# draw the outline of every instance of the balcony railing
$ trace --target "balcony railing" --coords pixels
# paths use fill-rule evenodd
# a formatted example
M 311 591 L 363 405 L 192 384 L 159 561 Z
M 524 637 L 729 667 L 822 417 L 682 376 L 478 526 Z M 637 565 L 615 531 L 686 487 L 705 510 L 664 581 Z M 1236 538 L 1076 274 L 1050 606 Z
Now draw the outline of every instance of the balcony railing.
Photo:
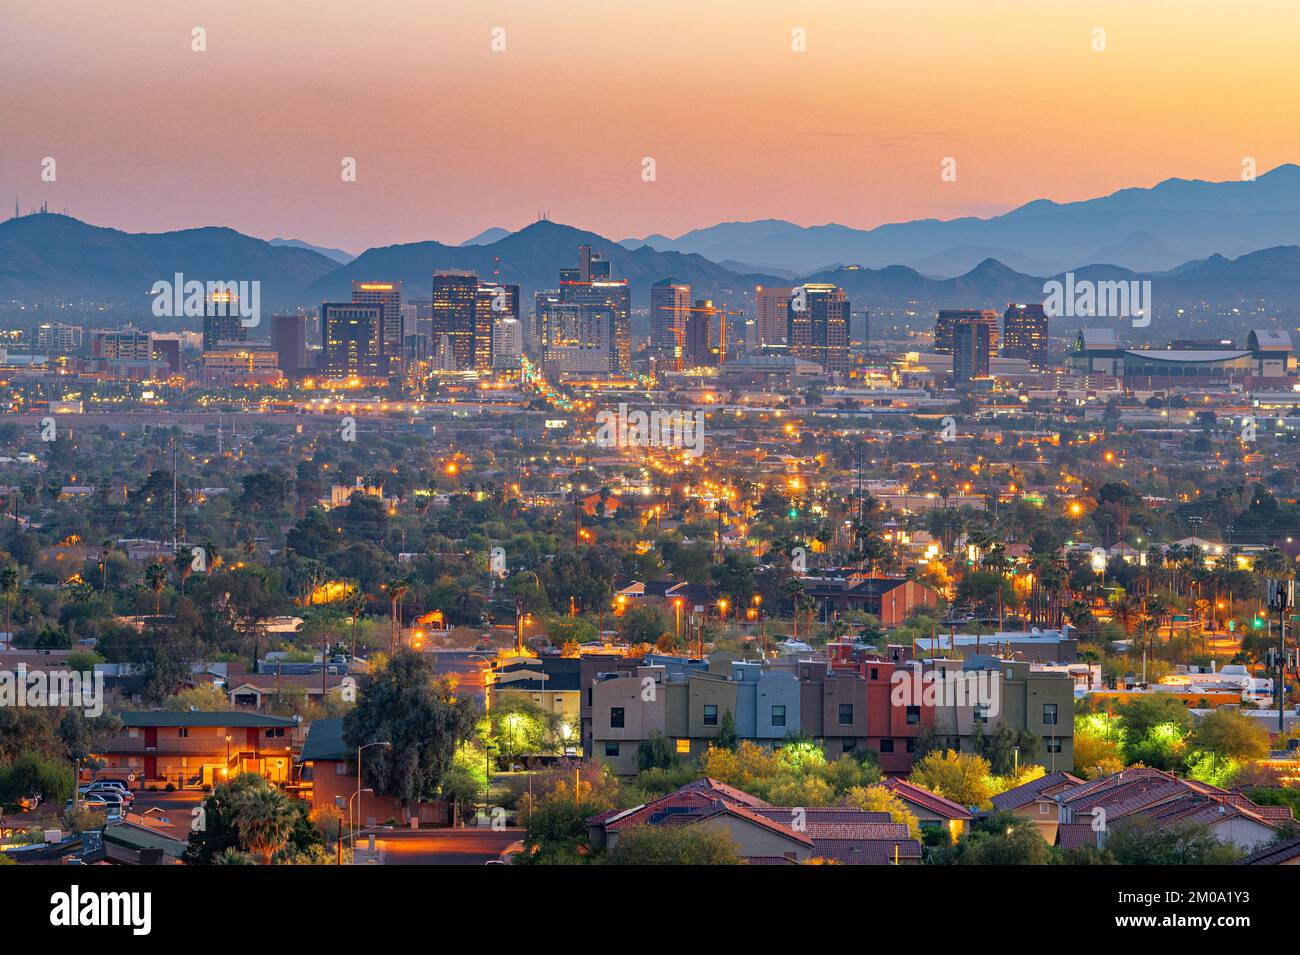
M 105 752 L 122 754 L 167 755 L 224 756 L 228 753 L 233 757 L 243 753 L 253 752 L 264 755 L 287 756 L 291 751 L 289 737 L 267 740 L 259 738 L 254 747 L 249 747 L 246 740 L 232 740 L 228 743 L 224 740 L 178 738 L 160 739 L 148 747 L 144 738 L 119 737 L 108 742 L 105 747 Z

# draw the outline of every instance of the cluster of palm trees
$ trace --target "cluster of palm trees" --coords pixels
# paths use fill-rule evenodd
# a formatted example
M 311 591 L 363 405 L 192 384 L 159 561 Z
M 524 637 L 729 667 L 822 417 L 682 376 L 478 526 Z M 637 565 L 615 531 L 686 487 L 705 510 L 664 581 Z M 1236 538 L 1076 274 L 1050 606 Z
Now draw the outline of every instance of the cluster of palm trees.
M 268 783 L 260 777 L 249 777 L 250 781 L 237 780 L 229 786 L 229 800 L 227 807 L 241 843 L 261 865 L 270 865 L 274 855 L 288 844 L 297 820 L 297 812 L 291 800 L 284 792 Z M 213 858 L 214 864 L 245 864 L 249 862 L 248 855 L 238 849 L 227 848 Z

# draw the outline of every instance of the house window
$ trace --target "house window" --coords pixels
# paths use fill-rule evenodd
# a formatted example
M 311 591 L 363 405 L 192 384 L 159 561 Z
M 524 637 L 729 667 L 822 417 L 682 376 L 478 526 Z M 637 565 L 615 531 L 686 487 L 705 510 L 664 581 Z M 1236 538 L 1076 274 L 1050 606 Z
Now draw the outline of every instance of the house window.
M 908 706 L 906 709 L 906 721 L 908 725 L 916 725 L 920 723 L 920 706 Z
M 773 705 L 771 708 L 771 724 L 774 726 L 786 726 L 786 707 L 783 705 Z
M 593 705 L 593 689 L 588 687 L 587 694 L 587 704 L 589 708 Z
M 973 718 L 974 722 L 982 724 L 988 724 L 987 705 L 977 704 L 973 707 Z
M 853 723 L 853 704 L 838 704 L 838 723 L 841 725 L 849 725 Z
M 604 755 L 607 757 L 617 757 L 619 754 L 619 743 L 615 741 L 606 741 L 604 748 Z
M 906 741 L 906 752 L 910 754 L 916 751 L 915 739 L 909 737 Z
M 1043 704 L 1043 723 L 1046 725 L 1053 725 L 1057 724 L 1058 710 L 1057 704 Z
M 703 708 L 703 724 L 706 726 L 718 726 L 718 712 L 717 705 L 707 704 Z
M 1047 815 L 1050 810 L 1050 806 L 1046 803 L 1040 803 L 1039 807 L 1039 811 L 1040 815 Z
M 679 754 L 690 754 L 690 739 L 676 739 L 676 752 Z
M 880 752 L 883 754 L 892 754 L 894 751 L 894 741 L 891 737 L 890 739 L 882 739 L 880 742 Z
M 610 724 L 611 728 L 624 728 L 625 724 L 625 709 L 622 707 L 611 707 L 610 714 Z
M 857 741 L 852 739 L 847 739 L 842 741 L 842 753 L 850 753 L 857 749 Z
M 178 737 L 185 738 L 189 736 L 189 727 L 179 727 L 177 731 Z
M 265 734 L 266 738 L 283 738 L 284 734 L 284 728 L 274 728 L 272 729 L 267 729 Z
M 352 774 L 350 765 L 345 762 L 339 761 L 335 763 L 335 771 L 336 775 L 341 776 L 351 775 Z
M 870 679 L 874 681 L 878 679 L 878 668 L 872 667 L 870 670 Z
M 1062 742 L 1061 738 L 1046 738 L 1046 751 L 1049 753 L 1062 753 Z

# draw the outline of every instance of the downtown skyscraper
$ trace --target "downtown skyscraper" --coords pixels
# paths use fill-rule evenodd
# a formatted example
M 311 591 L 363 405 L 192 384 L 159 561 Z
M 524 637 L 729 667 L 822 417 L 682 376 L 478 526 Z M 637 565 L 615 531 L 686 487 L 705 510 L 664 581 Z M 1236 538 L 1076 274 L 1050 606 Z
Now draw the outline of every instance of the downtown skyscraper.
M 684 339 L 691 306 L 691 286 L 669 276 L 651 286 L 650 346 L 655 356 L 673 370 L 680 370 L 683 366 Z
M 449 270 L 435 273 L 432 280 L 431 327 L 432 347 L 439 356 L 441 367 L 464 371 L 475 369 L 475 339 L 478 328 L 476 319 L 479 281 L 476 273 L 460 270 Z M 490 337 L 488 343 L 488 359 L 490 368 Z
M 338 378 L 378 378 L 388 376 L 388 365 L 383 348 L 383 333 L 384 311 L 380 303 L 323 303 L 320 308 L 322 340 L 323 347 L 320 369 L 322 376 Z
M 1003 316 L 1003 334 L 1001 352 L 1002 356 L 1028 360 L 1032 368 L 1039 369 L 1046 367 L 1048 360 L 1048 317 L 1042 304 L 1009 304 Z
M 627 280 L 611 278 L 610 263 L 588 245 L 579 246 L 579 266 L 561 270 L 559 288 L 553 298 L 539 294 L 537 299 L 542 336 L 543 364 L 554 371 L 577 370 L 623 375 L 631 374 L 631 294 Z M 582 365 L 581 369 L 571 366 L 575 361 Z
M 981 309 L 941 309 L 938 313 L 934 329 L 934 349 L 937 354 L 954 355 L 954 334 L 956 326 L 961 323 L 978 322 L 990 325 L 990 337 L 991 348 L 996 352 L 998 343 L 998 317 L 996 311 Z
M 787 345 L 789 355 L 818 363 L 825 371 L 838 372 L 847 371 L 850 365 L 848 332 L 849 328 L 850 303 L 844 290 L 832 284 L 806 283 L 793 290 L 787 305 Z
M 404 325 L 402 303 L 402 282 L 364 282 L 354 280 L 352 284 L 352 303 L 357 304 L 375 304 L 380 306 L 382 315 L 380 363 L 383 373 L 396 376 L 402 373 L 404 352 L 403 345 Z

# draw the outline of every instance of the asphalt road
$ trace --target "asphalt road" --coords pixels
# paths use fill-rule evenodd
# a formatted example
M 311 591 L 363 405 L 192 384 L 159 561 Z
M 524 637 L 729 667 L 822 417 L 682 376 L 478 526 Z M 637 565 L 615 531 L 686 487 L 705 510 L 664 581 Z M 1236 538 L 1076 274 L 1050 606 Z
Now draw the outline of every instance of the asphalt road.
M 479 865 L 498 858 L 502 850 L 523 838 L 525 831 L 516 828 L 494 831 L 489 828 L 469 828 L 465 829 L 433 829 L 385 831 L 377 834 L 376 842 L 386 865 Z M 363 836 L 358 845 L 365 845 Z

